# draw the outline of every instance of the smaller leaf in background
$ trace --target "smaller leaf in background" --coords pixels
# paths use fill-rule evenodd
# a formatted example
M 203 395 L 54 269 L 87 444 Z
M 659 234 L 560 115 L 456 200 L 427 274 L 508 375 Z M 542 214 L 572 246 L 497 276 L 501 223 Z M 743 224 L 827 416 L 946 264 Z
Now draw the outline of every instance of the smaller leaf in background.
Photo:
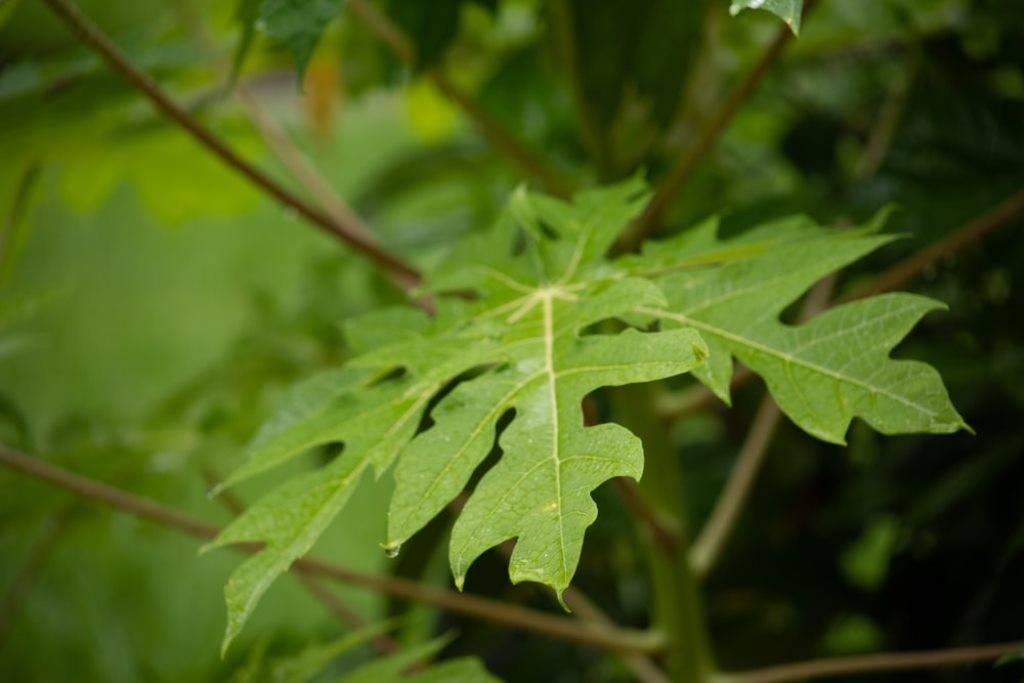
M 451 102 L 441 94 L 432 81 L 426 78 L 419 78 L 408 85 L 405 91 L 405 106 L 411 128 L 418 138 L 427 143 L 438 143 L 450 138 L 458 122 L 459 112 Z
M 426 666 L 427 662 L 435 656 L 455 638 L 449 633 L 429 641 L 408 647 L 388 656 L 383 656 L 361 665 L 341 676 L 338 683 L 377 683 L 383 681 L 408 681 L 414 683 L 494 683 L 498 681 L 477 658 L 461 657 Z M 369 642 L 373 638 L 395 627 L 394 621 L 385 621 L 358 629 L 330 642 L 312 645 L 295 654 L 267 660 L 265 640 L 254 647 L 245 665 L 236 671 L 233 680 L 237 683 L 306 683 L 319 677 L 341 656 Z
M 442 662 L 435 665 L 405 674 L 410 668 L 427 661 L 449 644 L 454 636 L 447 634 L 433 640 L 402 650 L 391 656 L 375 660 L 342 677 L 339 683 L 378 683 L 382 681 L 405 681 L 411 683 L 491 683 L 499 680 L 490 674 L 478 659 L 471 657 L 464 657 Z
M 260 8 L 257 24 L 267 35 L 284 45 L 293 56 L 300 76 L 302 76 L 308 63 L 325 28 L 340 12 L 343 0 L 264 0 Z
M 496 0 L 433 0 L 429 2 L 411 2 L 407 0 L 388 0 L 384 5 L 384 10 L 412 39 L 416 47 L 417 66 L 426 67 L 436 63 L 458 34 L 460 12 L 463 4 L 476 3 L 490 10 L 494 9 L 497 4 Z
M 241 26 L 241 34 L 232 59 L 232 64 L 228 83 L 232 86 L 236 83 L 248 54 L 251 49 L 256 30 L 256 24 L 260 14 L 261 0 L 240 0 L 235 13 L 235 21 Z
M 780 17 L 792 30 L 795 34 L 799 34 L 803 2 L 803 0 L 733 0 L 730 6 L 730 13 L 736 15 L 746 9 L 761 9 L 769 11 Z
M 897 518 L 887 515 L 873 520 L 867 527 L 861 537 L 848 547 L 841 557 L 841 566 L 844 574 L 851 583 L 867 591 L 875 591 L 883 582 L 887 574 L 890 561 L 894 553 L 900 534 L 900 524 Z

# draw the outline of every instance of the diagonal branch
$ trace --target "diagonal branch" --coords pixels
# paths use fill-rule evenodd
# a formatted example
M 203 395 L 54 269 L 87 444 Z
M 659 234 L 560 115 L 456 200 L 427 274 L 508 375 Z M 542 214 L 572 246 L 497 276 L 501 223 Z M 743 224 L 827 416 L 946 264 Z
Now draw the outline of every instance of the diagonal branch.
M 1024 190 L 1023 188 L 990 210 L 950 234 L 942 240 L 912 255 L 888 269 L 865 285 L 854 289 L 840 300 L 847 301 L 858 299 L 890 291 L 920 276 L 923 272 L 955 254 L 981 240 L 993 232 L 1024 217 Z
M 315 558 L 303 558 L 292 564 L 292 570 L 331 579 L 413 601 L 429 604 L 444 610 L 570 642 L 623 652 L 654 652 L 663 647 L 663 638 L 656 632 L 604 627 L 594 624 L 582 624 L 570 618 L 556 616 L 515 605 L 509 605 L 481 596 L 457 593 L 424 585 L 402 578 L 365 573 Z M 212 539 L 220 532 L 219 528 L 153 501 L 79 475 L 49 463 L 0 445 L 0 465 L 90 499 L 202 539 Z M 235 547 L 245 552 L 256 552 L 260 544 L 241 544 Z
M 742 107 L 757 88 L 793 38 L 792 30 L 787 25 L 782 25 L 767 49 L 720 106 L 697 136 L 697 143 L 681 155 L 656 191 L 644 212 L 622 238 L 619 245 L 624 250 L 634 249 L 658 228 L 667 210 L 700 163 L 709 155 Z M 804 4 L 805 14 L 813 9 L 817 0 L 807 0 Z
M 719 679 L 721 683 L 785 683 L 835 677 L 847 675 L 951 667 L 996 660 L 1008 654 L 1024 651 L 1024 641 L 1018 641 L 938 650 L 895 653 L 882 653 L 814 660 L 765 668 L 746 672 L 722 673 Z
M 174 101 L 148 76 L 131 65 L 124 53 L 68 0 L 42 0 L 82 41 L 101 56 L 107 64 L 147 97 L 155 107 L 184 129 L 225 163 L 284 206 L 293 210 L 326 233 L 343 241 L 386 271 L 401 279 L 407 289 L 415 286 L 420 280 L 420 275 L 415 268 L 365 237 L 358 228 L 347 222 L 339 220 L 306 202 L 239 155 L 209 129 L 205 127 Z
M 461 109 L 467 117 L 487 140 L 510 159 L 528 176 L 536 180 L 547 190 L 556 195 L 565 196 L 571 193 L 572 183 L 555 172 L 538 159 L 442 72 L 435 69 L 427 73 L 437 88 Z M 395 56 L 409 65 L 416 62 L 416 47 L 410 37 L 397 25 L 376 7 L 363 0 L 348 0 L 346 7 L 379 39 L 384 42 Z

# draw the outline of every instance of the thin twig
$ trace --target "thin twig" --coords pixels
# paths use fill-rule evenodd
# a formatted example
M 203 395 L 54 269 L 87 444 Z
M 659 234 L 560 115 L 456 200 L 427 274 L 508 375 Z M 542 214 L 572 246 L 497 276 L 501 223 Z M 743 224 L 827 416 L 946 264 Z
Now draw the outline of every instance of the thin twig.
M 188 132 L 230 167 L 243 175 L 251 182 L 286 207 L 291 209 L 325 232 L 343 241 L 378 265 L 411 284 L 420 282 L 420 275 L 415 268 L 361 235 L 350 225 L 339 222 L 323 211 L 309 204 L 244 159 L 167 95 L 149 76 L 136 69 L 112 42 L 68 0 L 42 0 L 83 42 L 95 51 L 118 73 L 147 97 L 155 107 Z
M 574 185 L 540 161 L 532 152 L 522 145 L 507 131 L 440 70 L 429 70 L 428 75 L 440 92 L 457 105 L 485 138 L 510 159 L 528 176 L 535 179 L 548 191 L 561 196 L 570 194 Z M 376 7 L 363 0 L 347 0 L 346 7 L 401 60 L 409 64 L 416 64 L 416 46 L 405 32 Z
M 984 238 L 993 232 L 1024 217 L 1024 188 L 986 213 L 976 218 L 938 242 L 916 253 L 891 267 L 862 287 L 855 288 L 842 297 L 842 301 L 854 300 L 893 290 L 918 277 L 925 271 Z
M 695 575 L 702 578 L 709 573 L 717 561 L 737 522 L 750 493 L 782 414 L 771 396 L 766 393 L 763 397 L 723 490 L 717 499 L 713 510 L 689 552 L 689 560 Z
M 314 558 L 302 558 L 293 563 L 292 570 L 310 573 L 406 599 L 433 605 L 448 611 L 515 628 L 542 634 L 553 638 L 616 651 L 653 652 L 665 646 L 661 633 L 619 628 L 607 628 L 545 613 L 515 605 L 509 605 L 481 596 L 457 593 L 420 584 L 403 578 L 370 574 Z M 4 446 L 0 446 L 0 464 L 14 470 L 96 501 L 203 539 L 212 539 L 220 533 L 219 528 L 147 499 L 74 473 Z M 257 552 L 263 546 L 253 543 L 232 546 L 246 552 Z
M 589 156 L 601 173 L 607 172 L 608 156 L 602 133 L 594 112 L 586 97 L 579 62 L 578 47 L 575 34 L 573 11 L 568 0 L 554 0 L 550 4 L 551 30 L 556 40 L 564 70 L 567 76 L 579 123 L 581 141 Z
M 716 683 L 785 683 L 834 677 L 846 675 L 951 667 L 995 660 L 1003 656 L 1024 650 L 1024 640 L 986 645 L 953 648 L 941 650 L 894 653 L 883 653 L 825 659 L 775 666 L 746 672 L 724 673 L 715 678 Z
M 792 32 L 786 24 L 779 28 L 775 37 L 766 50 L 708 121 L 697 137 L 697 143 L 681 155 L 658 188 L 643 213 L 623 236 L 619 244 L 621 249 L 630 250 L 635 248 L 658 228 L 667 210 L 700 163 L 708 156 L 743 105 L 757 88 L 793 38 Z M 813 9 L 817 0 L 808 0 L 804 4 L 805 14 Z
M 570 585 L 563 593 L 563 598 L 568 606 L 581 618 L 607 628 L 612 628 L 616 625 L 607 614 L 596 605 L 584 592 Z M 622 652 L 621 656 L 638 681 L 642 683 L 668 683 L 669 679 L 666 675 L 646 654 L 635 652 Z
M 662 518 L 647 502 L 640 492 L 634 480 L 627 477 L 616 477 L 612 481 L 630 512 L 636 517 L 647 527 L 656 546 L 662 551 L 668 554 L 674 553 L 678 548 L 680 537 L 680 531 L 677 523 Z
M 871 178 L 875 175 L 888 154 L 893 139 L 904 113 L 911 89 L 920 66 L 920 51 L 914 50 L 907 55 L 905 67 L 890 90 L 875 124 L 870 131 L 864 151 L 858 162 L 855 173 L 855 178 L 861 181 Z

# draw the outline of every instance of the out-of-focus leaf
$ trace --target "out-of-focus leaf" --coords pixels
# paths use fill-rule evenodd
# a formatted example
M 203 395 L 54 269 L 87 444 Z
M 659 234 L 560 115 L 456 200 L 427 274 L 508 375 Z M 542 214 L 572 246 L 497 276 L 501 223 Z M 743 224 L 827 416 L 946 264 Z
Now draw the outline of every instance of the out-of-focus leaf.
M 413 665 L 424 662 L 435 655 L 453 639 L 450 635 L 440 637 L 422 644 L 404 649 L 390 656 L 373 661 L 342 677 L 338 683 L 377 683 L 381 682 L 436 683 L 497 683 L 498 679 L 491 675 L 477 658 L 463 657 L 441 662 L 409 673 L 404 673 Z
M 628 106 L 645 110 L 643 116 L 659 128 L 667 126 L 676 112 L 700 38 L 700 29 L 709 3 L 705 0 L 678 2 L 671 0 L 606 0 L 602 2 L 571 0 L 572 22 L 583 95 L 598 124 L 607 129 L 616 120 L 629 121 L 630 115 L 622 110 Z
M 417 66 L 427 67 L 437 62 L 456 36 L 458 31 L 460 14 L 462 6 L 471 2 L 492 10 L 497 6 L 497 0 L 432 0 L 428 2 L 411 2 L 407 0 L 386 0 L 384 7 L 387 13 L 411 38 L 416 48 Z
M 454 639 L 451 633 L 429 641 L 402 649 L 392 654 L 376 658 L 335 679 L 340 683 L 386 683 L 404 681 L 411 683 L 497 683 L 498 679 L 491 675 L 478 659 L 471 657 L 462 657 L 427 665 L 426 663 Z M 386 621 L 361 628 L 329 643 L 311 645 L 295 655 L 280 657 L 267 662 L 264 643 L 259 643 L 253 650 L 247 663 L 235 673 L 234 683 L 308 683 L 327 671 L 333 661 L 393 627 L 395 623 Z M 408 670 L 416 665 L 421 665 L 413 671 Z
M 343 0 L 262 0 L 257 23 L 267 35 L 283 44 L 293 56 L 301 79 L 310 58 L 325 28 L 339 14 Z
M 746 9 L 762 9 L 774 13 L 784 21 L 792 30 L 795 34 L 799 34 L 803 4 L 803 0 L 733 0 L 730 6 L 730 12 L 735 15 Z
M 898 519 L 891 516 L 883 516 L 871 522 L 865 530 L 862 536 L 844 552 L 841 558 L 841 565 L 845 575 L 852 583 L 865 590 L 871 591 L 877 589 L 885 579 L 891 557 L 899 537 L 900 527 Z
M 235 20 L 240 26 L 241 34 L 233 56 L 231 69 L 229 77 L 229 85 L 233 86 L 237 81 L 252 46 L 256 30 L 256 25 L 259 18 L 262 0 L 239 0 L 235 15 Z

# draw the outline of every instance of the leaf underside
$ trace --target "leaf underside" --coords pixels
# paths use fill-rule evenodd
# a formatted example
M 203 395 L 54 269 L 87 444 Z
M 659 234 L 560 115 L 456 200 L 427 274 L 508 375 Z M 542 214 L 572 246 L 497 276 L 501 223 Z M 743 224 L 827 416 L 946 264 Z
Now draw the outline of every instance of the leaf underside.
M 641 477 L 644 456 L 638 438 L 617 424 L 584 427 L 581 401 L 597 388 L 658 380 L 691 371 L 726 401 L 734 356 L 762 375 L 783 411 L 810 434 L 840 443 L 852 417 L 860 416 L 882 432 L 948 432 L 964 427 L 934 370 L 921 363 L 891 360 L 888 354 L 920 317 L 939 305 L 915 295 L 889 295 L 841 306 L 795 328 L 778 321 L 782 310 L 826 274 L 849 263 L 889 240 L 870 228 L 836 233 L 799 217 L 763 227 L 732 240 L 719 240 L 714 221 L 612 261 L 605 254 L 647 200 L 642 181 L 635 180 L 577 195 L 572 203 L 518 190 L 494 229 L 463 242 L 427 279 L 425 288 L 437 295 L 439 312 L 434 319 L 407 309 L 382 310 L 353 323 L 349 338 L 356 355 L 343 368 L 323 373 L 296 387 L 277 415 L 253 438 L 247 462 L 225 482 L 225 487 L 268 470 L 320 445 L 342 444 L 343 452 L 327 465 L 286 482 L 236 519 L 211 545 L 261 541 L 266 547 L 237 568 L 226 588 L 229 617 L 225 648 L 273 580 L 313 546 L 368 470 L 377 476 L 395 466 L 385 547 L 394 552 L 458 496 L 497 445 L 501 457 L 483 473 L 454 524 L 448 558 L 460 589 L 470 566 L 484 551 L 509 539 L 518 539 L 508 565 L 511 581 L 540 581 L 562 594 L 577 568 L 585 532 L 598 513 L 590 493 L 610 477 Z

